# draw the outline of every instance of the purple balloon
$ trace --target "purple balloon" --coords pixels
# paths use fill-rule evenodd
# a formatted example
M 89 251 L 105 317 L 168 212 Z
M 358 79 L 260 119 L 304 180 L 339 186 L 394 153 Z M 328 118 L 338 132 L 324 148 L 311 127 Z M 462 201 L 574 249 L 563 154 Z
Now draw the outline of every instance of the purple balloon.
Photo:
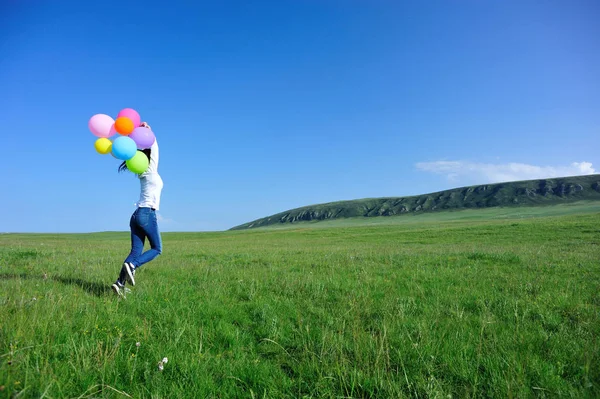
M 144 127 L 136 127 L 133 131 L 129 136 L 133 140 L 134 140 L 136 144 L 138 149 L 143 149 L 150 148 L 154 144 L 155 140 L 155 136 L 151 129 Z

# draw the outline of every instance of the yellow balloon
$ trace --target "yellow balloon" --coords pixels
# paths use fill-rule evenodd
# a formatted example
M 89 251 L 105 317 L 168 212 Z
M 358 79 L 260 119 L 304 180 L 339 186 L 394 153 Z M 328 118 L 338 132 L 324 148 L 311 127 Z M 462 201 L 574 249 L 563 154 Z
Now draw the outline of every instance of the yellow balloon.
M 95 142 L 94 146 L 95 146 L 96 151 L 101 154 L 108 154 L 112 149 L 112 142 L 107 138 L 98 138 Z

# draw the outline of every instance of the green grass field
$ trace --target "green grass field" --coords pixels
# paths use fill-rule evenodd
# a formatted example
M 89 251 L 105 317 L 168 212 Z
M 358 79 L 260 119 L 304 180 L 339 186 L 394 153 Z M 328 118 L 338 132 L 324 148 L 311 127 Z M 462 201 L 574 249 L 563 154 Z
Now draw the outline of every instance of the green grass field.
M 205 233 L 163 233 L 164 254 L 136 272 L 137 284 L 125 300 L 115 297 L 110 288 L 130 247 L 127 233 L 72 234 L 0 234 L 0 397 L 39 398 L 219 398 L 329 398 L 568 397 L 600 397 L 600 211 L 596 202 L 579 206 L 509 210 L 462 211 L 416 216 L 294 225 L 287 228 Z M 161 372 L 156 365 L 163 357 L 169 358 Z

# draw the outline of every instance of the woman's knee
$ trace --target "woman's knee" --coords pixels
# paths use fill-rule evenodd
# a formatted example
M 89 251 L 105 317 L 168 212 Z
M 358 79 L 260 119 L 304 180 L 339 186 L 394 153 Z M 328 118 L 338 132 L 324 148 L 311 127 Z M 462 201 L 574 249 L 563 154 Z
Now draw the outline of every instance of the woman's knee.
M 150 244 L 152 249 L 156 251 L 158 255 L 162 254 L 162 241 L 159 236 L 159 239 L 151 240 Z

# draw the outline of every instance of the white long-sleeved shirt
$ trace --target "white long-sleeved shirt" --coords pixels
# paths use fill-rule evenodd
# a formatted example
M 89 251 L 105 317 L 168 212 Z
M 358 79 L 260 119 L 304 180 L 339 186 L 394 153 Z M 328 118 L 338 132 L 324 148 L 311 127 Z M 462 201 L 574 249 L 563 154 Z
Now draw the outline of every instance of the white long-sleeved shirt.
M 145 172 L 139 175 L 140 185 L 141 188 L 140 197 L 136 207 L 148 207 L 159 210 L 161 194 L 163 186 L 163 182 L 158 172 L 159 154 L 159 149 L 157 141 L 156 139 L 154 143 L 151 147 L 151 152 L 149 166 Z

